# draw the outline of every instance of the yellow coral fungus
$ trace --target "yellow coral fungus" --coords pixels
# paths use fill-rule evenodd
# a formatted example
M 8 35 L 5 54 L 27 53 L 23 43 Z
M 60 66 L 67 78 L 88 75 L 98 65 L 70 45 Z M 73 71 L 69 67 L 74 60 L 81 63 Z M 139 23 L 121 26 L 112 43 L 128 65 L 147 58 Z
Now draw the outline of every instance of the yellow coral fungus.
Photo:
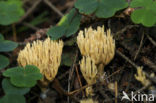
M 145 72 L 142 71 L 142 67 L 138 67 L 137 70 L 137 76 L 136 74 L 134 75 L 136 79 L 137 80 L 141 82 L 144 86 L 148 86 L 150 83 L 150 82 L 146 77 Z
M 142 69 L 144 68 L 142 67 L 138 67 L 137 70 L 137 74 L 134 75 L 136 79 L 137 80 L 142 83 L 142 85 L 146 87 L 146 86 L 150 86 L 148 87 L 150 91 L 154 91 L 155 89 L 155 88 L 152 84 L 150 87 L 151 82 L 147 77 L 146 79 L 146 74 L 145 73 Z M 153 72 L 151 75 L 150 73 L 150 77 L 153 78 L 155 76 Z
M 91 98 L 87 99 L 85 99 L 80 101 L 80 103 L 99 103 L 97 101 L 93 101 L 93 99 Z
M 90 57 L 83 57 L 80 63 L 80 68 L 83 75 L 88 84 L 92 84 L 96 82 L 96 80 L 97 68 L 93 59 L 92 61 Z
M 82 74 L 89 85 L 95 83 L 96 81 L 97 72 L 97 68 L 93 59 L 92 61 L 90 57 L 83 57 L 80 63 L 80 67 Z M 93 93 L 92 87 L 88 87 L 87 89 L 86 87 L 86 95 L 89 96 L 87 95 L 92 95 Z
M 108 64 L 113 58 L 115 53 L 115 41 L 111 35 L 111 33 L 110 29 L 105 32 L 104 30 L 104 26 L 102 27 L 98 26 L 97 29 L 97 30 L 92 29 L 91 27 L 87 29 L 84 30 L 86 31 L 80 31 L 77 37 L 77 43 L 79 48 L 82 55 L 83 56 L 87 56 L 82 58 L 80 65 L 81 71 L 84 77 L 88 84 L 91 84 L 96 82 L 96 76 L 98 72 L 98 78 L 99 80 L 103 80 L 103 72 L 104 66 Z M 88 95 L 91 91 L 92 93 L 92 88 L 88 88 L 87 87 L 86 92 Z
M 38 40 L 33 42 L 32 44 L 32 46 L 29 42 L 23 50 L 19 53 L 17 61 L 18 61 L 19 65 L 24 66 L 30 64 L 28 65 L 33 65 L 37 66 L 40 70 L 40 72 L 44 75 L 44 79 L 40 81 L 44 82 L 44 80 L 52 81 L 55 77 L 58 71 L 58 67 L 59 67 L 61 61 L 61 57 L 63 45 L 63 42 L 61 41 L 58 42 L 50 40 L 50 38 L 48 38 L 44 41 Z
M 84 56 L 90 56 L 93 60 L 94 58 L 95 64 L 101 64 L 106 65 L 111 61 L 114 56 L 115 52 L 115 40 L 114 42 L 112 35 L 111 37 L 111 33 L 110 29 L 105 32 L 104 29 L 104 25 L 103 27 L 99 27 L 98 25 L 97 30 L 94 30 L 90 27 L 89 29 L 85 29 L 85 31 L 80 31 L 77 38 L 77 43 L 81 53 Z

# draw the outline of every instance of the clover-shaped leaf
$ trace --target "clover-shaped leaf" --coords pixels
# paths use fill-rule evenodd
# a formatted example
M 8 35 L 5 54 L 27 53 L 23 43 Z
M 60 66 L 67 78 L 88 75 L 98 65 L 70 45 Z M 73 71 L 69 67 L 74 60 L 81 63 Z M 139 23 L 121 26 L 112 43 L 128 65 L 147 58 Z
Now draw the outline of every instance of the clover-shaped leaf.
M 0 34 L 0 52 L 8 52 L 13 50 L 19 45 L 17 43 L 12 41 L 6 40 L 4 38 L 2 34 Z
M 8 69 L 4 72 L 3 73 L 4 76 L 6 77 L 10 77 L 10 80 L 12 84 L 18 87 L 32 87 L 38 82 L 36 81 L 42 79 L 42 75 L 37 67 L 32 65 L 28 65 L 26 66 L 24 67 L 26 68 L 21 67 L 17 67 L 9 69 Z
M 8 0 L 7 3 L 10 4 L 15 4 L 17 7 L 19 11 L 18 11 L 20 15 L 24 15 L 25 12 L 22 6 L 23 6 L 23 1 L 21 0 Z
M 4 40 L 4 38 L 2 34 L 0 32 L 0 40 Z
M 62 17 L 60 21 L 57 26 L 52 27 L 48 30 L 47 34 L 52 37 L 50 38 L 54 40 L 61 38 L 60 37 L 64 36 L 68 37 L 74 34 L 79 28 L 81 17 L 81 15 L 77 13 L 75 9 L 72 9 L 69 13 Z
M 30 88 L 29 88 L 15 87 L 15 86 L 11 84 L 9 79 L 5 78 L 6 79 L 3 79 L 2 83 L 2 87 L 6 95 L 7 94 L 18 94 L 23 95 L 27 93 L 28 91 L 29 93 Z
M 8 1 L 0 1 L 0 24 L 3 25 L 8 25 L 18 21 L 24 13 L 24 9 L 23 11 L 22 7 L 19 6 L 19 3 L 17 3 L 17 0 L 14 0 L 14 3 L 12 0 L 11 3 Z M 18 0 L 18 2 L 22 2 L 20 1 Z
M 0 40 L 0 52 L 8 52 L 13 50 L 19 45 L 17 43 L 12 41 L 6 40 Z
M 25 99 L 23 95 L 17 94 L 7 94 L 0 99 L 0 103 L 25 103 Z
M 9 59 L 6 57 L 2 55 L 0 55 L 0 69 L 2 69 L 9 65 Z
M 154 25 L 155 23 L 156 25 L 156 1 L 154 0 L 132 0 L 131 5 L 130 3 L 130 7 L 135 8 L 137 9 L 133 11 L 131 15 L 131 18 L 134 23 L 139 24 L 141 23 L 142 24 L 145 26 L 150 27 Z
M 75 4 L 75 7 L 78 8 L 81 13 L 88 14 L 95 13 L 96 16 L 100 18 L 107 18 L 113 16 L 116 12 L 117 11 L 125 8 L 129 5 L 128 4 L 125 0 L 77 0 Z

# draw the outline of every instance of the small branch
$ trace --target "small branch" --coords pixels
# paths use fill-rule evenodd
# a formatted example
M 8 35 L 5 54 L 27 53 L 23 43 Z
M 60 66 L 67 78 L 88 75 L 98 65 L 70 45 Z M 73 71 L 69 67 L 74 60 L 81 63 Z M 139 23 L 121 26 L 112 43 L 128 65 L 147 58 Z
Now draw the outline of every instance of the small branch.
M 120 56 L 127 61 L 133 66 L 136 68 L 140 67 L 138 66 L 127 57 L 119 51 L 117 50 L 116 49 L 116 53 Z
M 79 84 L 82 89 L 82 85 L 81 81 L 78 70 L 77 65 L 76 68 L 76 72 L 79 83 Z M 84 91 L 83 90 L 82 93 L 84 97 L 85 95 Z
M 71 86 L 71 81 L 73 76 L 75 64 L 78 56 L 78 51 L 76 51 L 76 53 L 73 64 L 70 69 L 69 71 L 68 84 L 68 92 L 70 92 Z M 69 101 L 69 97 L 67 98 L 68 102 L 69 103 L 70 99 Z
M 70 92 L 66 92 L 66 95 L 70 96 L 76 93 L 78 93 L 87 88 L 88 87 L 98 84 L 103 85 L 103 83 L 99 82 L 95 82 L 97 83 L 89 84 L 88 84 L 80 88 Z M 106 80 L 114 75 L 120 71 L 122 69 L 118 70 L 113 73 L 103 80 Z
M 32 13 L 42 0 L 37 0 L 31 7 L 25 14 L 19 21 L 18 23 L 17 21 L 17 24 L 20 23 Z
M 140 60 L 142 61 L 152 69 L 154 70 L 155 73 L 156 71 L 156 64 L 155 64 L 149 59 L 145 57 L 144 57 Z
M 65 95 L 66 93 L 63 88 L 62 88 L 60 83 L 58 79 L 55 78 L 53 81 L 52 87 L 55 88 L 56 91 L 61 95 Z
M 135 61 L 137 57 L 140 52 L 141 49 L 143 45 L 144 35 L 144 34 L 143 32 L 141 39 L 139 47 L 134 58 Z
M 16 24 L 15 23 L 13 24 L 12 25 L 13 37 L 14 41 L 17 41 L 17 36 L 16 32 L 17 34 L 16 29 Z
M 86 88 L 91 86 L 95 84 L 94 82 L 94 84 L 86 85 L 81 88 L 75 90 L 67 93 L 68 96 L 70 96 L 76 93 L 78 93 L 83 90 L 86 89 Z
M 118 85 L 116 80 L 115 83 L 115 90 L 114 88 L 115 96 L 115 103 L 117 103 L 118 91 Z
M 69 71 L 65 71 L 67 72 L 63 73 L 64 74 L 60 76 L 59 75 L 58 80 L 60 80 L 66 76 L 68 73 L 69 75 Z
M 55 7 L 49 0 L 43 0 L 45 4 L 46 4 L 53 10 L 61 17 L 64 16 L 62 12 Z
M 119 34 L 121 34 L 128 30 L 129 29 L 136 27 L 139 27 L 139 25 L 128 25 L 126 26 L 122 29 L 114 34 L 114 36 L 115 38 L 119 36 Z
M 146 86 L 144 86 L 138 90 L 134 92 L 134 94 L 138 94 L 136 93 L 141 92 L 151 86 L 151 83 Z
M 147 33 L 146 35 L 147 37 L 154 46 L 156 47 L 156 43 Z
M 21 23 L 25 26 L 26 26 L 32 29 L 33 30 L 37 31 L 38 29 L 39 31 L 39 28 L 32 25 L 26 22 Z

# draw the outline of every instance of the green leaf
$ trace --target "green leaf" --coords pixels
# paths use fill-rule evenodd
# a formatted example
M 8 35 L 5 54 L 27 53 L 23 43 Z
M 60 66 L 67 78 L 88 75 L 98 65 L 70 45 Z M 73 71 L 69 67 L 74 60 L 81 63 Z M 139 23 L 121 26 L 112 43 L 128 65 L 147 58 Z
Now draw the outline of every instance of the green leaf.
M 47 35 L 48 35 L 52 38 L 50 39 L 56 40 L 63 36 L 64 36 L 68 37 L 74 34 L 78 30 L 80 25 L 81 15 L 77 13 L 75 9 L 72 9 L 69 13 L 62 17 L 60 21 L 57 26 L 52 27 L 48 30 Z
M 23 11 L 22 7 L 19 6 L 19 3 L 17 3 L 17 0 L 12 0 L 11 2 L 7 1 L 0 1 L 0 24 L 3 25 L 7 25 L 17 22 L 21 17 L 24 13 L 24 9 Z
M 70 67 L 73 63 L 75 58 L 76 48 L 70 47 L 65 49 L 64 50 L 64 51 L 62 55 L 61 64 L 62 65 L 69 66 Z M 70 50 L 70 51 L 69 52 L 69 50 Z
M 0 32 L 0 40 L 4 40 L 4 38 L 2 34 Z
M 111 17 L 118 11 L 127 7 L 128 7 L 128 3 L 124 0 L 100 0 L 99 3 L 99 5 L 95 13 L 96 16 L 102 18 L 107 18 Z
M 0 40 L 0 52 L 8 52 L 14 50 L 18 45 L 18 44 L 12 41 L 6 40 Z
M 2 55 L 0 55 L 0 69 L 2 69 L 8 66 L 9 64 L 9 59 L 6 57 Z
M 52 27 L 48 30 L 47 35 L 51 36 L 52 41 L 53 40 L 56 40 L 60 38 L 64 35 L 66 30 L 65 27 L 61 26 L 55 26 L 53 27 Z
M 76 4 L 75 2 L 75 7 L 78 8 L 81 13 L 90 14 L 94 12 L 97 8 L 98 7 L 98 3 L 97 0 L 77 0 Z
M 132 12 L 131 17 L 132 21 L 137 24 L 141 24 L 140 23 L 147 27 L 150 27 L 155 25 L 156 23 L 156 1 L 152 0 L 133 0 L 130 5 L 130 7 L 134 8 L 138 8 Z
M 30 88 L 28 88 L 16 87 L 10 83 L 10 80 L 5 78 L 6 79 L 3 79 L 2 83 L 2 87 L 6 95 L 7 94 L 18 94 L 23 95 L 29 92 Z
M 42 79 L 42 75 L 37 67 L 32 65 L 28 65 L 26 66 L 24 67 L 26 68 L 21 67 L 17 67 L 9 69 L 7 69 L 4 73 L 3 71 L 3 76 L 8 77 L 10 77 L 10 80 L 13 85 L 19 87 L 32 87 L 36 85 L 37 81 L 38 80 Z
M 24 15 L 25 12 L 22 6 L 23 4 L 22 0 L 8 0 L 7 3 L 10 4 L 15 4 L 17 7 L 19 11 L 20 16 L 21 15 Z
M 128 2 L 127 4 L 126 0 L 77 0 L 75 4 L 75 7 L 80 10 L 78 11 L 80 12 L 88 15 L 89 14 L 95 13 L 96 16 L 100 18 L 108 18 L 113 16 L 117 11 L 125 8 L 128 7 Z
M 0 34 L 0 52 L 8 52 L 13 50 L 19 45 L 17 43 L 12 41 L 6 40 L 4 40 L 4 38 L 2 34 Z
M 24 96 L 19 94 L 7 94 L 0 99 L 0 103 L 26 103 L 25 100 Z

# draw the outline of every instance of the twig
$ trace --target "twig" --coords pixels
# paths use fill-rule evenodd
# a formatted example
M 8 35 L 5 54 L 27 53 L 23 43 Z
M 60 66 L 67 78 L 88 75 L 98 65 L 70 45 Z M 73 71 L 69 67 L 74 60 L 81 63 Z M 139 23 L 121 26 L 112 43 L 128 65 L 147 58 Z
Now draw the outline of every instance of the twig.
M 135 27 L 140 27 L 137 25 L 128 25 L 126 26 L 122 29 L 114 34 L 114 37 L 116 37 L 120 34 L 121 34 L 127 30 Z
M 140 43 L 139 47 L 135 55 L 134 59 L 135 61 L 137 57 L 140 52 L 141 49 L 143 45 L 144 33 L 145 32 L 143 32 Z
M 116 33 L 116 35 L 120 34 L 124 32 L 128 29 L 134 28 L 135 27 L 139 27 L 139 25 L 128 25 L 126 26 L 122 29 Z
M 76 56 L 75 56 L 73 64 L 70 69 L 69 73 L 68 84 L 68 92 L 70 92 L 71 86 L 71 81 L 73 76 L 75 64 L 78 56 L 78 49 L 76 52 Z M 70 97 L 67 98 L 68 102 L 69 103 L 70 103 L 69 100 L 70 102 L 69 98 Z
M 146 35 L 147 37 L 154 46 L 156 47 L 156 43 L 147 33 Z
M 149 59 L 145 57 L 144 56 L 141 60 L 152 69 L 154 70 L 155 73 L 156 71 L 156 64 L 155 64 Z
M 68 73 L 69 75 L 69 71 L 65 71 L 67 72 L 63 73 L 64 74 L 60 76 L 59 75 L 58 80 L 60 80 L 66 76 Z
M 83 90 L 90 86 L 95 85 L 95 82 L 94 84 L 86 85 L 81 88 L 77 89 L 73 91 L 67 93 L 69 94 L 66 95 L 70 96 L 76 93 L 78 93 Z
M 133 66 L 136 68 L 140 67 L 138 66 L 127 57 L 119 51 L 117 50 L 116 49 L 116 53 L 120 56 L 127 61 Z
M 88 87 L 101 83 L 99 84 L 102 85 L 104 84 L 100 82 L 97 82 L 92 84 L 86 85 L 76 90 L 66 93 L 66 95 L 70 96 L 76 93 L 78 93 L 83 90 L 87 88 Z M 104 79 L 106 80 L 114 75 L 120 71 L 122 69 L 116 71 L 106 78 Z
M 38 29 L 39 31 L 39 28 L 32 25 L 26 22 L 21 23 L 25 26 L 26 26 L 32 29 L 33 30 L 37 31 Z
M 80 78 L 77 66 L 76 67 L 76 72 L 79 83 L 80 87 L 82 87 L 81 79 Z M 85 94 L 83 90 L 82 93 L 84 97 L 85 95 Z
M 15 23 L 13 24 L 12 25 L 13 37 L 14 41 L 17 41 L 16 28 L 16 24 Z
M 63 13 L 56 8 L 49 0 L 43 0 L 45 4 L 46 4 L 53 10 L 61 17 L 63 16 Z
M 20 23 L 31 14 L 42 0 L 37 0 L 32 6 L 25 14 L 17 23 L 17 24 Z
M 53 81 L 52 87 L 55 88 L 56 91 L 61 95 L 67 94 L 66 93 L 66 92 L 61 86 L 59 80 L 55 78 Z
M 141 92 L 151 86 L 151 83 L 146 86 L 144 86 L 138 90 L 133 93 L 135 94 L 139 92 Z
M 121 71 L 123 68 L 122 68 L 120 69 L 119 69 L 111 74 L 112 75 L 106 76 L 108 77 L 104 79 L 106 80 L 110 78 L 114 75 Z
M 118 85 L 116 80 L 115 82 L 115 103 L 117 103 L 118 91 Z

